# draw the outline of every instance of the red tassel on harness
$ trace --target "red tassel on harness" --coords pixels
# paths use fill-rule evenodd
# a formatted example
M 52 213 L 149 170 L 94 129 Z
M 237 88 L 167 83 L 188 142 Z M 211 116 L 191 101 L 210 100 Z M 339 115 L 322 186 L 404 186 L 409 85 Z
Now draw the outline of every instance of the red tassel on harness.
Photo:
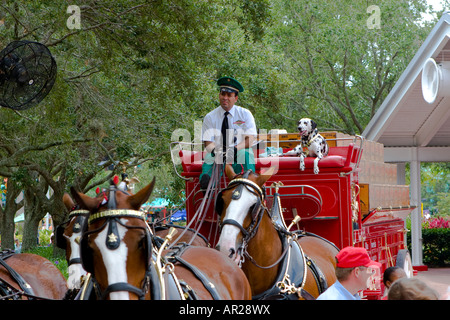
M 106 205 L 104 204 L 108 203 L 108 198 L 105 191 L 101 192 L 103 193 L 103 198 L 102 203 L 101 201 L 98 205 L 99 208 L 101 205 Z
M 116 186 L 119 182 L 119 178 L 116 174 L 113 179 L 113 182 Z

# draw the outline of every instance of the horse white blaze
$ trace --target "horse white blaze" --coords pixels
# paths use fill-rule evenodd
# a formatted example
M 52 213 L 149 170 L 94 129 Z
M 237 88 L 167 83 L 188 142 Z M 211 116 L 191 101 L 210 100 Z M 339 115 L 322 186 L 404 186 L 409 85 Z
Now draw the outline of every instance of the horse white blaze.
M 81 285 L 81 277 L 87 274 L 83 267 L 81 263 L 71 264 L 68 268 L 68 275 L 67 284 L 69 289 L 80 289 Z M 68 238 L 71 249 L 71 254 L 69 260 L 80 258 L 80 245 L 76 242 L 76 238 L 81 237 L 81 232 L 71 234 L 73 235 L 69 238 Z
M 107 248 L 106 245 L 108 227 L 104 228 L 101 232 L 99 232 L 94 242 L 99 249 L 106 269 L 108 281 L 108 286 L 120 282 L 128 282 L 128 279 L 126 267 L 127 263 L 128 249 L 123 240 L 127 230 L 123 225 L 117 224 L 118 233 L 119 233 L 120 244 L 118 248 L 113 250 Z M 110 292 L 110 300 L 129 300 L 129 293 L 126 291 L 119 291 L 117 292 Z M 120 219 L 123 224 L 126 224 L 127 220 L 122 218 Z
M 230 219 L 234 220 L 242 226 L 251 206 L 257 202 L 257 197 L 249 191 L 244 187 L 241 195 L 240 199 L 236 200 L 232 200 L 226 210 L 224 220 Z M 217 245 L 221 248 L 219 250 L 228 256 L 232 253 L 236 256 L 230 256 L 236 263 L 238 263 L 241 257 L 237 252 L 237 238 L 241 230 L 237 227 L 233 225 L 229 224 L 225 224 L 222 228 L 219 240 Z

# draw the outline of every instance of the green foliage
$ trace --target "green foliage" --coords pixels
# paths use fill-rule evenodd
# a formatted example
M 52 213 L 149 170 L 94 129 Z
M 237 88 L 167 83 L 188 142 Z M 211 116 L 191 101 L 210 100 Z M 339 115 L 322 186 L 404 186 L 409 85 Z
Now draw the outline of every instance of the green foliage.
M 246 33 L 246 37 L 253 35 L 254 40 L 261 41 L 265 33 L 266 28 L 270 24 L 272 17 L 270 12 L 271 2 L 268 0 L 261 1 L 245 0 L 240 1 L 242 10 L 242 17 L 238 20 L 243 29 Z
M 275 50 L 284 56 L 285 62 L 281 67 L 283 73 L 288 74 L 292 80 L 286 114 L 290 118 L 298 119 L 304 116 L 311 116 L 318 122 L 321 128 L 328 128 L 350 133 L 361 133 L 384 99 L 430 29 L 430 25 L 421 25 L 418 21 L 420 14 L 425 8 L 424 1 L 385 1 L 377 3 L 380 14 L 380 28 L 369 28 L 366 23 L 370 16 L 367 12 L 369 3 L 364 1 L 352 1 L 341 0 L 332 2 L 323 0 L 306 1 L 274 0 L 274 26 L 269 33 Z
M 368 122 L 429 32 L 430 25 L 419 25 L 418 18 L 425 9 L 425 0 L 402 1 L 388 0 L 377 3 L 381 13 L 381 29 L 368 29 L 366 22 L 370 15 L 367 11 L 368 3 L 363 1 L 289 0 L 208 0 L 136 1 L 130 0 L 84 1 L 81 5 L 81 29 L 67 29 L 67 1 L 48 0 L 44 1 L 4 1 L 0 3 L 0 47 L 5 47 L 11 40 L 28 39 L 45 43 L 56 58 L 58 69 L 57 80 L 51 92 L 37 107 L 18 113 L 0 107 L 0 173 L 17 181 L 21 187 L 34 189 L 28 194 L 42 200 L 26 199 L 30 203 L 40 203 L 30 215 L 40 215 L 45 211 L 62 221 L 64 213 L 60 203 L 63 191 L 71 185 L 88 192 L 105 183 L 111 173 L 120 173 L 127 162 L 129 176 L 136 174 L 144 185 L 150 181 L 144 178 L 157 176 L 157 195 L 166 197 L 177 203 L 183 196 L 184 183 L 175 177 L 171 169 L 168 146 L 175 129 L 187 129 L 193 138 L 194 121 L 201 121 L 204 115 L 218 105 L 217 78 L 227 75 L 237 78 L 247 90 L 239 97 L 239 105 L 252 110 L 259 128 L 268 130 L 274 128 L 293 130 L 298 119 L 304 116 L 312 116 L 323 130 L 336 130 L 359 134 Z M 55 192 L 55 198 L 47 199 L 45 195 L 50 186 Z M 104 170 L 112 163 L 114 172 Z
M 47 259 L 53 263 L 61 272 L 66 279 L 67 279 L 68 275 L 68 270 L 67 272 L 68 265 L 66 260 L 64 256 L 62 255 L 55 258 L 53 252 L 53 247 L 51 246 L 40 246 L 26 251 L 27 253 L 31 253 L 39 255 Z
M 46 230 L 40 230 L 39 233 L 39 244 L 42 246 L 47 246 L 51 244 L 51 237 L 53 232 L 50 230 L 44 229 Z
M 1 130 L 10 141 L 17 141 L 17 145 L 34 145 L 59 139 L 66 140 L 81 136 L 99 141 L 80 144 L 68 144 L 41 151 L 41 163 L 54 167 L 56 159 L 65 159 L 69 181 L 97 173 L 96 164 L 107 156 L 119 162 L 134 158 L 150 158 L 166 152 L 173 130 L 181 127 L 193 131 L 192 123 L 218 104 L 214 79 L 224 75 L 234 76 L 244 83 L 247 90 L 240 98 L 240 104 L 252 110 L 260 128 L 292 128 L 299 117 L 314 114 L 321 127 L 359 133 L 369 120 L 429 30 L 428 26 L 419 29 L 416 22 L 424 8 L 423 1 L 416 0 L 411 2 L 385 1 L 380 4 L 382 27 L 374 30 L 367 27 L 367 3 L 342 1 L 332 2 L 323 0 L 307 1 L 266 0 L 250 1 L 196 1 L 176 0 L 169 3 L 160 1 L 138 4 L 130 0 L 101 2 L 87 0 L 81 7 L 81 30 L 67 29 L 67 4 L 59 1 L 37 1 L 30 3 L 3 4 L 4 26 L 0 31 L 3 39 L 30 38 L 46 43 L 56 57 L 58 65 L 58 78 L 53 90 L 38 108 L 27 111 L 26 119 L 6 110 L 0 110 L 3 121 Z M 25 162 L 35 160 L 35 152 L 20 161 Z
M 449 221 L 442 218 L 432 218 L 429 220 L 423 222 L 422 227 L 423 260 L 424 264 L 434 267 L 446 267 L 450 265 L 450 234 Z M 407 232 L 407 237 L 408 248 L 411 252 L 411 233 Z M 406 225 L 407 230 L 411 228 L 411 220 L 407 218 Z
M 426 265 L 441 267 L 450 265 L 450 228 L 436 228 L 432 229 L 422 229 L 423 247 L 423 260 Z
M 443 216 L 450 216 L 450 200 L 449 196 L 450 188 L 450 163 L 421 163 L 421 189 L 423 208 L 429 210 L 432 215 Z M 407 180 L 406 183 L 409 184 L 409 164 L 406 165 L 406 176 Z
M 450 217 L 450 193 L 446 192 L 441 192 L 436 196 L 438 196 L 437 207 L 439 211 L 438 210 L 438 215 L 441 216 L 445 216 Z

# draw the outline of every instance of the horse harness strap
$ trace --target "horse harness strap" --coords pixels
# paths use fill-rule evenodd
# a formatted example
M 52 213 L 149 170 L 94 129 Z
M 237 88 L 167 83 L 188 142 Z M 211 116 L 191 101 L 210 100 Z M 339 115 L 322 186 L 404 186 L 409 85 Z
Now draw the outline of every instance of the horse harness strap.
M 64 234 L 65 229 L 67 225 L 71 222 L 72 218 L 76 218 L 73 227 L 72 232 L 75 233 L 81 232 L 85 219 L 89 216 L 89 210 L 79 209 L 75 209 L 69 213 L 68 220 L 56 226 L 55 231 L 55 238 L 56 246 L 62 249 L 66 250 L 67 246 L 66 236 Z M 71 259 L 75 261 L 71 262 L 69 260 L 69 265 L 75 263 L 80 263 L 81 260 L 75 262 L 76 259 Z
M 142 301 L 145 297 L 146 292 L 126 282 L 118 282 L 112 284 L 108 286 L 104 292 L 102 294 L 102 299 L 106 299 L 107 297 L 111 292 L 126 291 L 136 294 L 139 298 Z
M 296 300 L 300 297 L 307 299 L 308 295 L 310 296 L 303 288 L 306 281 L 306 262 L 305 255 L 300 245 L 293 238 L 289 237 L 290 238 L 284 238 L 283 245 L 285 253 L 281 263 L 281 267 L 277 278 L 272 287 L 259 295 L 251 297 L 255 300 L 278 299 Z
M 307 264 L 311 271 L 313 275 L 317 285 L 319 292 L 319 294 L 323 293 L 328 287 L 328 282 L 327 284 L 326 278 L 322 271 L 317 265 L 314 260 L 313 260 L 307 256 L 306 257 Z
M 239 223 L 236 220 L 232 219 L 226 219 L 222 221 L 221 225 L 223 226 L 227 224 L 235 226 L 240 229 L 240 230 L 244 236 L 244 238 L 248 238 L 250 237 L 250 233 Z
M 0 255 L 0 265 L 4 267 L 9 273 L 11 276 L 17 283 L 21 289 L 22 289 L 26 296 L 30 297 L 34 297 L 35 295 L 33 290 L 31 286 L 27 283 L 23 277 L 7 264 L 5 260 L 9 258 L 15 254 L 14 251 L 7 251 L 5 252 L 1 252 Z
M 254 237 L 257 231 L 263 215 L 265 208 L 264 204 L 265 196 L 265 189 L 260 187 L 254 182 L 248 179 L 251 170 L 246 171 L 242 178 L 237 178 L 231 181 L 226 188 L 225 188 L 219 193 L 218 197 L 221 197 L 222 192 L 230 189 L 236 186 L 237 184 L 237 188 L 233 191 L 232 196 L 232 200 L 239 200 L 242 194 L 243 187 L 246 186 L 248 191 L 256 195 L 258 200 L 253 209 L 251 214 L 252 222 L 250 226 L 246 229 L 239 223 L 232 219 L 226 219 L 222 221 L 221 226 L 229 224 L 239 228 L 242 233 L 244 237 L 243 243 L 248 243 L 248 241 Z M 241 251 L 245 252 L 244 248 L 242 248 Z
M 165 257 L 168 261 L 174 263 L 172 264 L 178 263 L 189 270 L 194 274 L 197 279 L 201 281 L 203 285 L 208 291 L 211 295 L 214 300 L 220 300 L 222 299 L 220 295 L 214 285 L 211 281 L 209 281 L 208 277 L 202 273 L 199 269 L 182 258 L 183 253 L 190 247 L 186 243 L 182 243 L 182 244 L 175 246 L 171 252 L 167 253 Z M 197 299 L 195 292 L 191 289 L 187 295 L 192 299 Z M 184 285 L 185 289 L 187 285 L 183 281 L 182 285 Z M 188 285 L 188 289 L 190 288 Z
M 222 300 L 221 297 L 215 287 L 213 283 L 209 281 L 209 280 L 198 268 L 191 264 L 190 264 L 179 256 L 175 256 L 175 260 L 188 269 L 201 281 L 203 285 L 208 291 L 211 295 L 214 300 Z
M 104 211 L 93 214 L 89 217 L 88 222 L 89 224 L 96 220 L 103 218 L 114 217 L 133 217 L 143 219 L 145 219 L 145 213 L 140 211 L 128 209 L 112 209 L 110 210 Z

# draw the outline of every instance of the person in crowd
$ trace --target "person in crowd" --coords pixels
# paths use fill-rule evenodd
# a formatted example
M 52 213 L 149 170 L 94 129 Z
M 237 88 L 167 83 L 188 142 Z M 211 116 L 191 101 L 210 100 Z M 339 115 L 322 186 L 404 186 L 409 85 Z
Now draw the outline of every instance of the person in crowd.
M 337 281 L 316 299 L 319 300 L 360 300 L 359 292 L 367 288 L 370 276 L 375 273 L 376 269 L 381 267 L 381 264 L 375 261 L 371 260 L 365 248 L 348 246 L 342 249 L 336 256 L 336 273 Z
M 401 278 L 403 278 L 407 277 L 406 273 L 405 272 L 401 267 L 397 266 L 391 266 L 393 267 L 389 267 L 384 271 L 383 278 L 383 282 L 386 289 L 385 291 L 385 295 L 382 300 L 386 300 L 388 291 L 393 282 Z
M 424 282 L 417 278 L 402 278 L 395 281 L 391 286 L 388 293 L 388 300 L 438 300 L 439 296 L 438 292 L 430 287 Z

